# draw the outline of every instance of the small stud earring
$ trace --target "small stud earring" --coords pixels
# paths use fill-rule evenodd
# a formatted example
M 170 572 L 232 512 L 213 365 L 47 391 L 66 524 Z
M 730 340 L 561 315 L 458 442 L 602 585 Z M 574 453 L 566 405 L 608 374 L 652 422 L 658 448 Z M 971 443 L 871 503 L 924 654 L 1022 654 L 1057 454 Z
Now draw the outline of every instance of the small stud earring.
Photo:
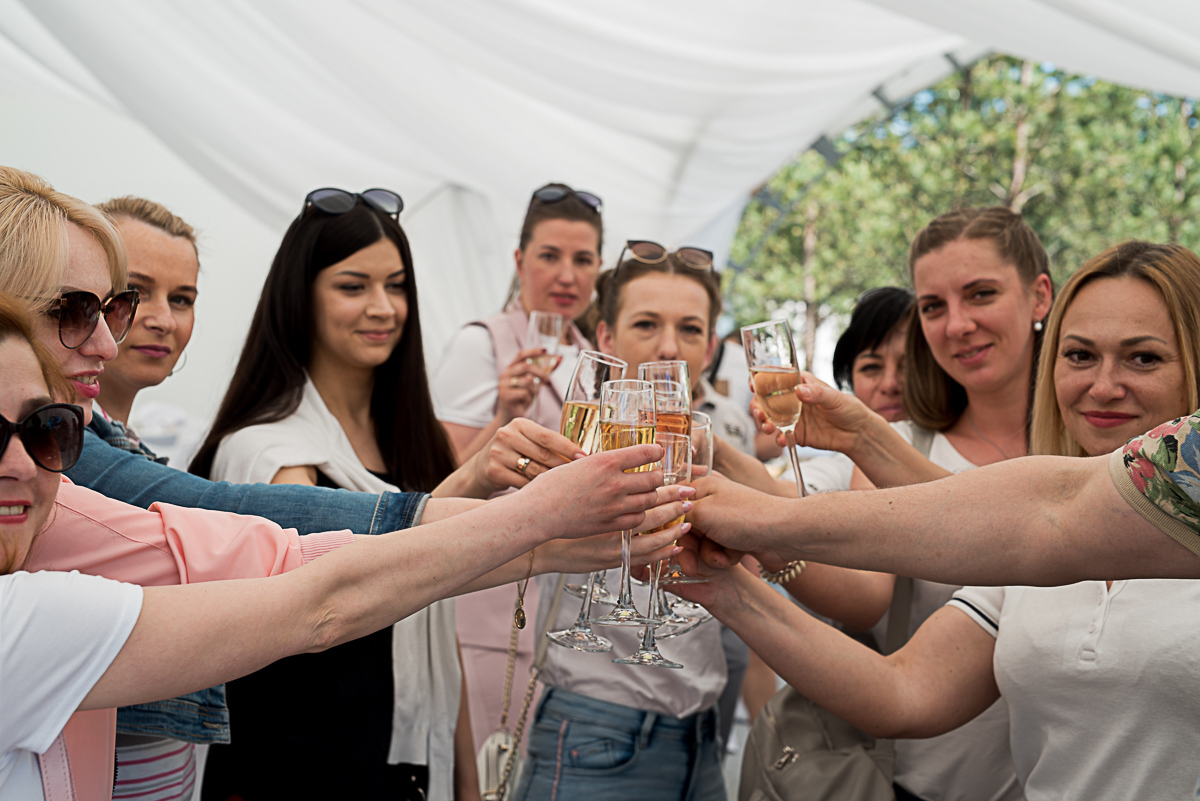
M 1040 320 L 1033 322 L 1033 330 L 1036 332 L 1042 332 L 1044 327 L 1042 322 Z

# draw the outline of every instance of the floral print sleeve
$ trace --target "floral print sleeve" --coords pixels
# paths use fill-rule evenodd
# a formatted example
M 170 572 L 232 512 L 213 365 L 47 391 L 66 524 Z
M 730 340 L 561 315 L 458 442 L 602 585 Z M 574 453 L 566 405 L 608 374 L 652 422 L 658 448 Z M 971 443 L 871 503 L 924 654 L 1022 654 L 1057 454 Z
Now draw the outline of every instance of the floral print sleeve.
M 1192 415 L 1168 422 L 1133 440 L 1113 453 L 1109 461 L 1110 473 L 1120 494 L 1140 514 L 1151 523 L 1196 554 L 1200 556 L 1200 410 Z

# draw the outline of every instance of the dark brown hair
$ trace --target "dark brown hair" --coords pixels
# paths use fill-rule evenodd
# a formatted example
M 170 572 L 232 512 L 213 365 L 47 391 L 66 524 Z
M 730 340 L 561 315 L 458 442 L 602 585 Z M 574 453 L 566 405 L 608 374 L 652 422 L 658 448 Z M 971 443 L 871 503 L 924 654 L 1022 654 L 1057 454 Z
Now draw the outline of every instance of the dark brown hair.
M 648 264 L 632 259 L 625 259 L 618 268 L 601 273 L 597 280 L 597 299 L 595 303 L 597 322 L 603 321 L 610 329 L 614 329 L 623 303 L 622 289 L 632 281 L 643 276 L 656 273 L 685 276 L 699 284 L 709 297 L 709 312 L 708 337 L 712 336 L 723 304 L 720 286 L 720 276 L 713 270 L 696 270 L 679 262 L 673 252 L 663 262 Z
M 319 272 L 386 238 L 397 246 L 406 271 L 405 288 L 408 309 L 400 343 L 385 363 L 376 368 L 370 409 L 376 428 L 376 439 L 392 483 L 407 491 L 430 491 L 456 468 L 448 436 L 434 414 L 423 352 L 415 272 L 408 240 L 397 220 L 360 201 L 351 211 L 334 216 L 309 205 L 287 230 L 267 277 L 237 368 L 210 432 L 188 469 L 193 473 L 209 478 L 216 450 L 224 436 L 249 426 L 280 421 L 295 411 L 301 400 L 314 337 L 313 284 Z
M 1030 287 L 1040 274 L 1050 276 L 1048 256 L 1037 235 L 1018 214 L 1004 206 L 969 208 L 950 212 L 937 217 L 918 233 L 911 244 L 909 257 L 910 279 L 916 262 L 923 256 L 958 240 L 986 240 L 993 244 L 1001 258 L 1016 269 L 1024 286 Z M 956 423 L 968 404 L 966 390 L 936 362 L 922 329 L 918 302 L 913 306 L 907 334 L 905 377 L 903 393 L 905 405 L 912 420 L 920 426 L 938 431 L 946 430 Z M 1030 393 L 1031 399 L 1043 334 L 1035 331 L 1033 335 L 1033 368 L 1030 373 Z
M 563 189 L 568 195 L 561 200 L 549 203 L 538 201 L 531 197 L 519 236 L 519 247 L 523 252 L 528 245 L 538 224 L 548 220 L 563 220 L 584 222 L 594 227 L 597 233 L 597 256 L 601 255 L 603 243 L 603 223 L 601 213 L 580 200 L 568 185 L 560 183 L 549 183 L 534 192 L 549 188 Z M 519 293 L 520 285 L 518 276 L 515 272 L 504 305 L 505 310 Z

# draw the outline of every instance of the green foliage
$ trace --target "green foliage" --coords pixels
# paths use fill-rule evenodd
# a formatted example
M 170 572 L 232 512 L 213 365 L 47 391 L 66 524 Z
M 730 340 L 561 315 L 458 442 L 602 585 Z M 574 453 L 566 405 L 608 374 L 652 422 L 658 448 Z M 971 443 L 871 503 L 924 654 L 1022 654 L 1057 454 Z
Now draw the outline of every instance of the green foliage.
M 783 313 L 805 320 L 801 328 L 849 311 L 862 290 L 886 284 L 908 284 L 907 247 L 914 234 L 938 213 L 966 206 L 1005 205 L 1021 212 L 1048 248 L 1057 284 L 1084 261 L 1113 244 L 1132 238 L 1176 242 L 1200 250 L 1200 125 L 1192 101 L 1124 87 L 1003 56 L 994 55 L 910 98 L 889 117 L 866 121 L 848 129 L 835 145 L 843 158 L 832 169 L 813 150 L 801 154 L 772 178 L 746 209 L 730 256 L 736 275 L 727 286 L 730 310 L 739 326 Z

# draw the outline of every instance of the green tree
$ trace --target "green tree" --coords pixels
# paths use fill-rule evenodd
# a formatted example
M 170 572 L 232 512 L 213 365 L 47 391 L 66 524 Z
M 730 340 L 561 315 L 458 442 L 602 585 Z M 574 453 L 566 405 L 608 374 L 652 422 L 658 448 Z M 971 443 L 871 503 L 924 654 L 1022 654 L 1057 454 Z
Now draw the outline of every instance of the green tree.
M 931 218 L 952 208 L 1001 204 L 1021 212 L 1047 245 L 1057 282 L 1107 246 L 1132 238 L 1179 242 L 1194 249 L 1200 246 L 1200 125 L 1192 101 L 1124 87 L 1001 55 L 981 61 L 912 96 L 887 116 L 852 126 L 835 143 L 840 159 L 833 167 L 813 151 L 802 153 L 768 182 L 747 208 L 730 256 L 734 275 L 727 286 L 732 314 L 739 325 L 782 314 L 798 322 L 809 368 L 814 360 L 816 328 L 830 315 L 848 312 L 859 293 L 874 286 L 908 283 L 907 249 L 912 237 Z

